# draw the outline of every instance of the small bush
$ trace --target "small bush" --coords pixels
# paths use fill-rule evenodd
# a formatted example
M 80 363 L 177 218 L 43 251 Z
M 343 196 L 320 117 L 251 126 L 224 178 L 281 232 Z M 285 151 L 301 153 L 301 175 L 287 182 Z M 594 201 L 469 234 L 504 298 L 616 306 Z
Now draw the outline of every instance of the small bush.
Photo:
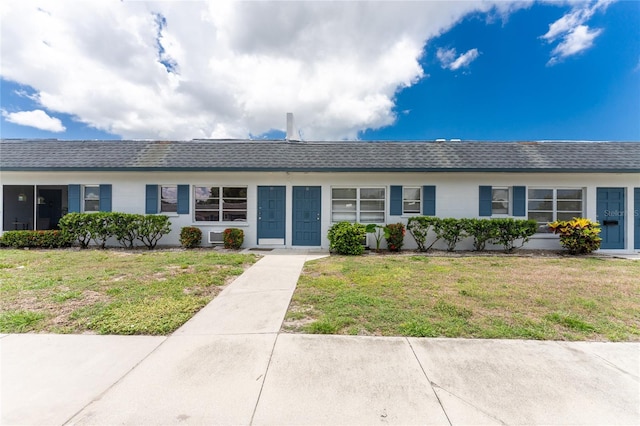
M 547 225 L 556 234 L 560 234 L 560 244 L 573 255 L 591 253 L 599 248 L 602 240 L 599 235 L 601 231 L 600 226 L 597 222 L 593 222 L 585 218 L 575 218 L 570 221 L 556 221 Z
M 473 238 L 473 247 L 475 251 L 481 251 L 485 250 L 486 244 L 489 240 L 490 241 L 498 236 L 496 222 L 489 219 L 480 219 L 471 218 L 467 219 L 461 219 L 462 227 L 467 235 Z
M 223 235 L 224 247 L 228 249 L 236 249 L 234 250 L 240 249 L 243 243 L 244 239 L 244 233 L 242 229 L 236 228 L 228 228 L 224 230 Z
M 366 235 L 366 227 L 362 224 L 346 222 L 340 222 L 331 226 L 328 232 L 328 237 L 330 244 L 330 249 L 335 252 L 344 255 L 360 255 L 365 251 L 362 242 Z
M 195 227 L 182 227 L 180 234 L 180 244 L 185 248 L 189 249 L 197 247 L 201 244 L 202 236 L 202 232 L 199 228 Z
M 1 245 L 16 248 L 57 248 L 68 247 L 72 245 L 73 239 L 66 234 L 58 230 L 37 230 L 35 231 L 27 230 L 25 231 L 6 231 L 0 238 Z
M 85 221 L 90 238 L 90 239 L 94 241 L 96 245 L 103 249 L 105 248 L 107 240 L 115 235 L 115 224 L 113 218 L 113 213 L 103 212 L 98 212 L 94 213 L 85 213 L 86 219 Z
M 491 243 L 501 244 L 504 248 L 505 252 L 511 252 L 515 249 L 523 246 L 537 231 L 538 227 L 536 221 L 532 220 L 518 220 L 510 218 L 503 218 L 499 219 L 491 219 L 496 227 L 496 237 L 492 238 Z M 516 247 L 514 243 L 518 240 L 522 240 L 520 246 Z
M 435 240 L 430 243 L 427 247 L 426 242 L 430 229 L 436 225 L 440 220 L 439 218 L 426 216 L 416 216 L 408 219 L 407 228 L 417 244 L 419 251 L 424 252 L 429 250 L 440 238 L 436 236 Z
M 83 249 L 87 248 L 91 240 L 91 235 L 89 231 L 89 226 L 90 214 L 73 212 L 75 213 L 68 213 L 61 218 L 58 225 L 62 232 L 69 236 L 73 240 L 77 240 Z
M 404 223 L 397 223 L 395 224 L 389 224 L 384 227 L 385 237 L 387 241 L 387 246 L 390 251 L 398 252 L 403 246 L 405 233 L 406 233 Z
M 171 224 L 168 217 L 164 215 L 146 215 L 141 218 L 139 225 L 138 236 L 137 238 L 150 250 L 156 247 L 157 243 L 162 236 L 171 230 L 170 226 Z
M 447 251 L 454 251 L 456 246 L 459 241 L 467 236 L 465 230 L 463 221 L 453 218 L 444 218 L 435 223 L 434 228 L 437 238 L 446 241 L 447 245 Z
M 121 245 L 126 248 L 133 248 L 135 245 L 135 241 L 138 240 L 140 224 L 144 216 L 139 214 L 133 214 L 115 212 L 111 213 L 112 218 L 113 230 L 114 236 Z

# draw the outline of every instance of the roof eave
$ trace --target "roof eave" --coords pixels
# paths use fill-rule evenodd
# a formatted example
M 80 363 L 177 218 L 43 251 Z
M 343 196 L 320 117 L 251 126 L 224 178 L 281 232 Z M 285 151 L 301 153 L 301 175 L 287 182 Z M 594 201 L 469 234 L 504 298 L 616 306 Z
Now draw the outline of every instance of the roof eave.
M 479 172 L 488 173 L 608 173 L 640 173 L 640 168 L 604 168 L 600 169 L 590 168 L 500 168 L 496 167 L 480 168 L 464 168 L 460 167 L 444 168 L 403 168 L 391 167 L 387 168 L 365 167 L 325 167 L 233 167 L 2 167 L 0 171 L 13 172 L 145 172 L 266 172 L 335 173 L 339 172 L 348 173 L 380 172 L 391 173 L 474 173 Z

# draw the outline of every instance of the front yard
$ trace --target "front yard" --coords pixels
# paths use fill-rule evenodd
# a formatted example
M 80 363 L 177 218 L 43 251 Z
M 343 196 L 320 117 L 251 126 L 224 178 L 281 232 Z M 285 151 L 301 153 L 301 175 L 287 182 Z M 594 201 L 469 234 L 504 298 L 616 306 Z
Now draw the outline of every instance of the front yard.
M 169 334 L 183 324 L 219 293 L 224 285 L 257 260 L 254 255 L 221 253 L 205 250 L 186 251 L 182 250 L 166 251 L 80 250 L 4 250 L 0 251 L 0 333 L 41 332 L 56 333 L 141 334 L 160 335 Z
M 640 262 L 596 257 L 523 257 L 501 256 L 440 257 L 416 255 L 346 257 L 334 256 L 307 263 L 297 287 L 283 325 L 283 330 L 293 332 L 369 335 L 438 336 L 480 338 L 508 338 L 568 340 L 640 341 Z

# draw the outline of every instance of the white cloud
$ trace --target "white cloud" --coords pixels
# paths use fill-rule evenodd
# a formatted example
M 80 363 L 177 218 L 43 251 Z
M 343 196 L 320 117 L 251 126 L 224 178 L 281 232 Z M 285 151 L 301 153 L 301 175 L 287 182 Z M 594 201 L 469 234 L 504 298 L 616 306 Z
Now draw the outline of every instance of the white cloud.
M 573 55 L 589 48 L 593 45 L 593 41 L 602 31 L 601 29 L 595 30 L 590 30 L 586 25 L 579 25 L 573 29 L 564 37 L 562 41 L 552 52 L 553 58 L 561 58 Z
M 454 48 L 448 49 L 443 49 L 439 48 L 436 53 L 437 57 L 441 63 L 442 68 L 450 69 L 450 70 L 454 71 L 464 67 L 468 67 L 472 61 L 473 61 L 480 55 L 479 51 L 475 48 L 469 50 L 463 54 L 456 57 L 457 53 Z
M 582 2 L 577 5 L 568 13 L 549 25 L 549 30 L 541 38 L 545 40 L 550 44 L 559 40 L 558 45 L 553 49 L 548 65 L 552 65 L 567 57 L 577 54 L 593 46 L 593 40 L 603 31 L 600 29 L 591 29 L 585 24 L 596 12 L 600 10 L 604 11 L 614 0 L 599 0 L 596 2 Z
M 8 113 L 2 110 L 2 114 L 6 121 L 23 126 L 33 127 L 42 130 L 59 133 L 60 132 L 64 132 L 66 129 L 59 119 L 48 115 L 44 110 L 35 110 L 31 111 L 24 111 Z
M 426 42 L 443 33 L 470 13 L 496 11 L 502 13 L 520 7 L 517 1 L 510 8 L 502 2 L 242 2 L 227 1 L 157 2 L 102 2 L 3 0 L 0 10 L 2 45 L 2 77 L 34 88 L 43 110 L 69 114 L 84 124 L 127 138 L 159 138 L 246 137 L 285 127 L 285 112 L 292 111 L 306 139 L 356 138 L 359 131 L 393 124 L 396 118 L 394 111 L 396 93 L 426 77 L 419 62 Z M 465 67 L 479 55 L 476 48 L 448 62 L 452 70 Z

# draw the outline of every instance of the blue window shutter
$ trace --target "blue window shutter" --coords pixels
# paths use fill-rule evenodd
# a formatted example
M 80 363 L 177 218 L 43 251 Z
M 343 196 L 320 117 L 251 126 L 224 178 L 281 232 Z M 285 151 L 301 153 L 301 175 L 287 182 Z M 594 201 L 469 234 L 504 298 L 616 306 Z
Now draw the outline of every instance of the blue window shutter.
M 77 213 L 81 212 L 81 194 L 80 196 L 81 190 L 81 186 L 78 184 L 72 184 L 68 186 L 68 213 Z
M 526 216 L 526 186 L 513 186 L 513 206 L 512 210 L 513 212 L 513 216 L 517 216 L 521 217 Z
M 403 211 L 403 186 L 398 186 L 392 185 L 394 186 L 390 186 L 390 215 L 394 216 L 398 216 L 402 215 Z
M 108 184 L 101 184 L 99 188 L 100 194 L 100 212 L 112 212 L 112 185 Z
M 479 186 L 479 216 L 492 216 L 492 186 Z
M 422 214 L 426 216 L 436 216 L 436 187 L 432 185 L 428 186 L 422 186 Z
M 146 199 L 145 214 L 158 214 L 158 192 L 159 190 L 158 185 L 146 185 Z
M 189 185 L 177 185 L 177 214 L 189 214 Z

